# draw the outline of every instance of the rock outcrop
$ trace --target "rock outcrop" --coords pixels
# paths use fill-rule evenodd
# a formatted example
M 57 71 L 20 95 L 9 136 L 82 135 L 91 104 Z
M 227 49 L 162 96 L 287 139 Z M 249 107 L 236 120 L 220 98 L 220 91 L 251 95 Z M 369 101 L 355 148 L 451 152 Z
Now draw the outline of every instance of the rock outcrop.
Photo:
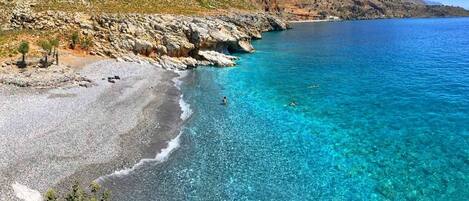
M 254 48 L 251 44 L 251 40 L 261 38 L 261 32 L 284 30 L 289 27 L 281 18 L 265 13 L 239 13 L 227 15 L 194 17 L 190 16 L 163 15 L 155 14 L 102 14 L 91 16 L 80 13 L 54 12 L 49 11 L 34 13 L 27 9 L 22 9 L 13 13 L 10 22 L 10 27 L 17 29 L 50 30 L 60 30 L 65 33 L 74 30 L 79 30 L 84 37 L 93 38 L 92 54 L 130 61 L 142 60 L 168 69 L 185 69 L 207 64 L 219 66 L 231 66 L 235 64 L 233 58 L 225 54 L 237 52 L 253 52 Z
M 226 66 L 232 66 L 236 65 L 235 60 L 238 58 L 236 57 L 227 55 L 213 51 L 199 51 L 199 56 L 205 61 L 207 61 L 210 62 L 206 64 L 223 67 Z

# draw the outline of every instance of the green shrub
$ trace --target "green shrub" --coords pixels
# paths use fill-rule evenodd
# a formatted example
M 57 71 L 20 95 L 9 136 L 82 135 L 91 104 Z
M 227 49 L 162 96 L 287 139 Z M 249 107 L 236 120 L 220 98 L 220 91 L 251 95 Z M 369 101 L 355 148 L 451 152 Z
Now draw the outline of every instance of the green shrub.
M 52 50 L 52 46 L 53 47 L 50 42 L 46 40 L 43 40 L 39 42 L 39 46 L 43 49 L 44 53 L 44 64 L 43 62 L 44 67 L 48 67 L 49 65 L 48 59 L 48 55 L 50 55 Z
M 89 37 L 85 37 L 81 39 L 81 43 L 80 44 L 81 48 L 85 50 L 89 50 L 92 46 L 93 44 L 93 40 L 92 38 L 88 36 Z
M 80 42 L 80 36 L 78 32 L 73 32 L 75 33 L 72 33 L 71 37 L 71 41 L 70 45 L 71 49 L 75 49 L 77 44 Z
M 60 40 L 57 38 L 53 38 L 55 39 L 50 39 L 49 42 L 50 43 L 54 50 L 54 55 L 56 51 L 60 44 Z
M 44 200 L 47 201 L 57 201 L 57 196 L 56 192 L 52 189 L 49 189 L 46 193 L 44 197 Z
M 71 201 L 110 201 L 111 192 L 107 190 L 101 191 L 101 187 L 98 183 L 94 182 L 91 183 L 89 187 L 89 191 L 84 189 L 80 186 L 78 182 L 75 182 L 72 186 L 70 190 L 70 191 L 65 193 L 65 196 L 61 196 L 56 193 L 53 189 L 48 190 L 44 196 L 44 200 L 47 201 L 56 201 L 60 200 Z M 87 193 L 87 192 L 91 192 L 92 193 Z
M 25 64 L 25 57 L 26 55 L 29 51 L 29 42 L 26 41 L 22 41 L 19 46 L 17 51 L 22 54 L 22 64 Z
M 53 54 L 55 57 L 57 66 L 59 64 L 58 53 L 58 48 L 60 44 L 60 40 L 58 38 L 54 38 L 54 39 L 49 40 L 49 42 L 53 48 Z

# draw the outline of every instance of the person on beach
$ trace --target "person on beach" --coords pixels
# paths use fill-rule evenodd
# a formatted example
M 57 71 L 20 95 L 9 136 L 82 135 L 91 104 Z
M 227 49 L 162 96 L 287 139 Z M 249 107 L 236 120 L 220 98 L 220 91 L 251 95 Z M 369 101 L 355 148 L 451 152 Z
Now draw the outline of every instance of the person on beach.
M 227 105 L 228 103 L 226 95 L 223 99 L 223 105 Z

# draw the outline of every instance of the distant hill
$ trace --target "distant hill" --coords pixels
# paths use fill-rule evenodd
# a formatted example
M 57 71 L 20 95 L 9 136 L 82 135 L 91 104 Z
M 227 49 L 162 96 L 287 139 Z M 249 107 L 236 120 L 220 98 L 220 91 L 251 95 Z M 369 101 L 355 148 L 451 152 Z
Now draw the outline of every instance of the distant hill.
M 428 2 L 421 0 L 277 0 L 277 3 L 282 14 L 293 20 L 310 19 L 320 19 L 329 16 L 336 16 L 342 19 L 363 19 L 386 18 L 419 17 L 446 16 L 469 16 L 469 11 L 463 9 L 458 7 L 435 5 L 427 5 Z
M 440 3 L 440 2 L 428 0 L 424 0 L 425 4 L 428 5 L 438 6 L 442 6 L 445 4 Z

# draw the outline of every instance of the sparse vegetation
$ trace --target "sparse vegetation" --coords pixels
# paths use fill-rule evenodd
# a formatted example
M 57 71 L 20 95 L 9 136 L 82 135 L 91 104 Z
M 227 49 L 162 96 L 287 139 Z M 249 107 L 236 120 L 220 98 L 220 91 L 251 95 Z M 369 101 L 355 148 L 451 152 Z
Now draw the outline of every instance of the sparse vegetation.
M 78 32 L 76 31 L 72 33 L 71 38 L 70 48 L 73 49 L 75 49 L 78 44 L 80 40 L 80 36 Z
M 55 54 L 57 52 L 60 42 L 58 38 L 52 38 L 54 39 L 50 39 L 49 42 L 51 45 L 53 49 L 52 50 L 53 54 Z
M 55 39 L 51 39 L 49 42 L 53 48 L 53 55 L 55 56 L 56 64 L 59 65 L 58 50 L 58 48 L 60 44 L 60 40 L 57 38 L 53 38 Z
M 44 59 L 43 63 L 44 67 L 48 68 L 47 67 L 49 66 L 48 57 L 50 54 L 52 50 L 52 46 L 50 42 L 46 40 L 43 40 L 39 42 L 39 46 L 41 47 L 44 52 Z
M 93 39 L 90 37 L 88 36 L 83 38 L 79 41 L 81 41 L 80 43 L 80 47 L 84 50 L 89 50 L 90 48 L 91 46 L 92 48 L 93 43 Z
M 61 200 L 70 201 L 110 201 L 111 192 L 107 190 L 102 190 L 101 186 L 98 183 L 94 182 L 91 183 L 88 190 L 83 189 L 79 184 L 78 182 L 75 182 L 72 186 L 69 192 L 65 193 L 65 195 L 63 196 L 58 195 L 55 190 L 52 189 L 48 190 L 44 196 L 44 200 L 47 201 L 63 201 Z
M 71 1 L 41 0 L 35 8 L 40 11 L 45 10 L 77 11 L 81 12 L 94 13 L 104 12 L 109 13 L 159 13 L 182 14 L 188 15 L 193 14 L 200 14 L 208 12 L 215 9 L 226 9 L 230 8 L 241 9 L 253 9 L 255 8 L 251 1 L 247 0 L 179 0 L 175 1 L 161 0 L 135 0 L 131 1 L 125 0 L 113 0 L 107 1 L 91 0 L 86 3 L 82 3 Z
M 0 30 L 0 58 L 8 57 L 12 57 L 18 54 L 18 44 L 22 41 L 28 41 L 30 46 L 28 55 L 39 56 L 41 52 L 37 51 L 36 45 L 39 39 L 49 37 L 47 36 L 56 35 L 50 31 L 43 31 L 23 29 L 18 30 L 3 30 L 5 31 Z
M 52 189 L 49 189 L 46 193 L 44 197 L 44 200 L 47 201 L 57 201 L 57 196 L 56 192 Z

